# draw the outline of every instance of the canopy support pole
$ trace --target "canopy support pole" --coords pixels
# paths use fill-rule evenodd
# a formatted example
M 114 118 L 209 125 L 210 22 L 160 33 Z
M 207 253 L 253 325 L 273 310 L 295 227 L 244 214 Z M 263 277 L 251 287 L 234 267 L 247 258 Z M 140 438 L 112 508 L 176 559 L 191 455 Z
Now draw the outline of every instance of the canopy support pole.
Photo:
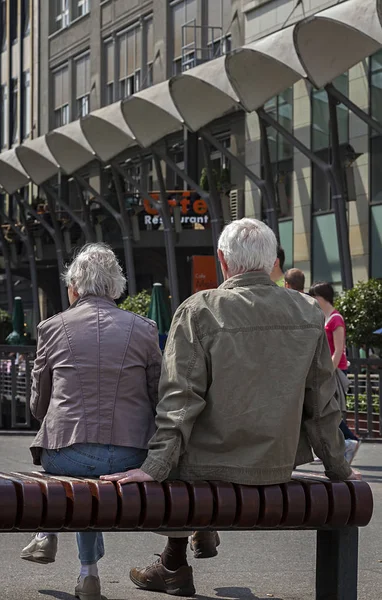
M 2 211 L 0 213 L 5 223 L 9 224 L 11 228 L 25 245 L 27 252 L 29 266 L 32 291 L 33 311 L 35 318 L 37 328 L 37 326 L 41 320 L 38 290 L 37 269 L 32 240 L 26 224 L 25 213 L 23 207 L 20 205 L 20 214 L 21 222 L 25 230 L 25 234 L 22 232 L 15 222 Z
M 174 230 L 172 225 L 171 218 L 167 196 L 166 189 L 161 162 L 156 154 L 154 154 L 153 158 L 156 171 L 160 194 L 162 209 L 162 216 L 165 234 L 165 241 L 168 266 L 171 295 L 171 302 L 172 310 L 174 313 L 180 303 L 176 259 Z
M 345 204 L 343 190 L 341 165 L 336 164 L 336 173 L 334 173 L 333 166 L 323 161 L 319 158 L 306 146 L 292 134 L 287 130 L 262 108 L 257 111 L 260 119 L 275 129 L 291 144 L 314 163 L 326 176 L 332 189 L 336 221 L 336 225 L 338 236 L 338 244 L 340 260 L 342 281 L 345 289 L 350 289 L 353 284 L 351 265 L 351 260 Z M 337 174 L 339 169 L 340 176 Z
M 332 196 L 334 207 L 336 222 L 338 242 L 340 250 L 341 273 L 344 289 L 351 289 L 353 286 L 353 279 L 349 237 L 349 232 L 347 216 L 346 197 L 344 178 L 344 173 L 342 168 L 340 151 L 337 108 L 338 102 L 335 98 L 328 93 L 329 110 L 330 120 L 330 127 L 332 154 L 332 161 L 330 170 L 332 174 Z
M 48 203 L 53 225 L 53 228 L 47 224 L 45 220 L 27 203 L 25 201 L 17 191 L 15 196 L 19 206 L 23 208 L 25 212 L 29 214 L 35 218 L 47 232 L 53 240 L 55 247 L 57 260 L 59 280 L 61 303 L 62 310 L 66 310 L 69 305 L 67 292 L 65 284 L 61 276 L 64 271 L 64 246 L 60 227 L 57 220 L 53 204 L 48 197 Z
M 346 96 L 341 92 L 331 83 L 327 85 L 326 84 L 325 89 L 328 95 L 344 105 L 359 118 L 371 128 L 375 130 L 379 135 L 382 135 L 382 124 L 368 114 L 354 103 Z
M 121 182 L 121 178 L 117 171 L 112 166 L 112 173 L 121 214 L 125 229 L 122 233 L 124 247 L 125 253 L 126 269 L 128 276 L 128 287 L 129 295 L 133 296 L 137 294 L 137 290 L 135 268 L 133 246 L 133 239 L 131 221 L 126 208 L 124 205 L 124 196 Z
M 7 300 L 8 312 L 12 315 L 13 307 L 14 290 L 13 285 L 13 279 L 11 267 L 11 262 L 8 244 L 7 240 L 5 238 L 2 226 L 1 217 L 0 219 L 0 240 L 4 262 L 5 271 L 6 279 L 6 288 Z
M 125 180 L 131 185 L 136 188 L 143 199 L 147 200 L 154 209 L 158 211 L 162 219 L 164 227 L 164 237 L 166 253 L 167 270 L 169 281 L 171 297 L 171 304 L 173 313 L 180 304 L 178 281 L 176 267 L 175 242 L 172 227 L 171 218 L 166 216 L 166 208 L 168 211 L 168 202 L 166 197 L 166 203 L 156 201 L 146 190 L 115 161 L 111 161 L 111 165 L 115 170 Z M 174 264 L 175 266 L 175 275 L 174 272 Z
M 223 277 L 218 258 L 218 243 L 222 227 L 223 219 L 221 207 L 221 199 L 217 188 L 212 166 L 211 156 L 211 148 L 209 142 L 202 138 L 204 161 L 206 167 L 209 187 L 209 194 L 213 201 L 211 204 L 211 210 L 213 210 L 211 215 L 212 219 L 212 231 L 214 247 L 217 259 L 215 262 L 216 266 L 217 281 L 219 285 L 223 282 Z
M 217 251 L 218 239 L 223 228 L 223 221 L 221 213 L 219 210 L 220 203 L 217 203 L 213 196 L 203 190 L 200 185 L 195 182 L 192 178 L 173 161 L 163 149 L 158 146 L 152 148 L 153 154 L 157 154 L 166 164 L 169 168 L 173 171 L 189 185 L 191 189 L 194 189 L 201 198 L 206 201 L 210 213 L 213 245 L 216 261 L 218 260 Z
M 250 169 L 235 155 L 231 151 L 224 147 L 218 139 L 208 130 L 203 128 L 200 132 L 200 136 L 206 140 L 227 158 L 239 170 L 259 188 L 266 202 L 266 212 L 269 216 L 269 223 L 279 242 L 279 233 L 274 184 L 272 178 L 268 183 L 263 179 L 258 176 Z M 266 152 L 264 158 L 269 157 L 269 148 L 267 154 Z M 266 143 L 268 148 L 268 141 L 266 137 Z
M 130 234 L 129 223 L 127 220 L 127 214 L 124 210 L 120 213 L 114 209 L 108 201 L 98 192 L 82 177 L 78 175 L 73 175 L 73 177 L 79 186 L 88 191 L 95 197 L 97 202 L 103 206 L 108 213 L 116 220 L 121 230 L 124 253 L 125 263 L 128 285 L 128 294 L 131 296 L 136 294 L 136 288 L 134 268 L 132 273 L 128 270 L 133 262 L 133 251 L 131 238 Z
M 49 184 L 46 183 L 41 185 L 42 188 L 45 193 L 48 200 L 51 199 L 55 203 L 59 204 L 64 211 L 68 213 L 71 218 L 73 222 L 77 223 L 81 229 L 85 237 L 86 243 L 92 242 L 96 239 L 91 228 L 76 214 L 64 200 L 62 200 L 56 192 Z M 55 209 L 53 205 L 53 210 Z

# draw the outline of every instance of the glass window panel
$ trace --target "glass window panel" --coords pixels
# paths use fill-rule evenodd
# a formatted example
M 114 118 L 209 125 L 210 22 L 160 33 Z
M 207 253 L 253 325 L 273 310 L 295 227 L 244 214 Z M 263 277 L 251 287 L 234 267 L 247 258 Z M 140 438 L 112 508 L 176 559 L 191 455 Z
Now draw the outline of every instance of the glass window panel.
M 131 30 L 127 33 L 127 74 L 129 75 L 133 73 L 135 69 L 135 29 Z
M 293 239 L 293 220 L 288 220 L 286 221 L 280 221 L 279 226 L 280 244 L 284 250 L 285 254 L 285 258 L 284 271 L 285 271 L 293 267 L 294 262 Z
M 382 262 L 381 258 L 382 254 L 382 205 L 371 206 L 371 277 L 382 278 Z
M 208 20 L 208 27 L 222 27 L 221 4 L 221 0 L 207 0 Z
M 176 58 L 181 56 L 182 50 L 182 27 L 185 21 L 185 2 L 182 2 L 172 7 L 172 18 L 173 40 L 173 57 Z
M 9 142 L 9 132 L 8 128 L 9 120 L 8 95 L 6 85 L 2 85 L 0 89 L 0 124 L 1 146 L 2 148 L 7 147 Z
M 314 151 L 318 151 L 329 146 L 329 112 L 327 95 L 325 91 L 321 90 L 314 90 L 312 93 L 312 148 Z
M 341 278 L 340 263 L 335 218 L 335 214 L 328 214 L 313 217 L 313 247 L 312 251 L 313 257 L 313 270 L 312 279 L 316 281 L 326 281 L 332 283 L 341 283 Z
M 229 32 L 231 27 L 232 15 L 232 5 L 231 0 L 221 0 L 222 4 L 222 21 L 223 35 Z
M 370 159 L 371 177 L 371 202 L 382 202 L 382 167 L 381 169 L 382 161 L 382 136 L 379 136 L 371 138 L 371 145 L 370 149 L 371 155 Z
M 148 63 L 152 62 L 154 58 L 154 38 L 153 23 L 153 19 L 151 18 L 147 20 L 146 20 L 145 24 L 146 28 L 146 58 Z
M 30 30 L 30 0 L 23 0 L 22 3 L 22 31 L 24 35 L 28 34 Z
M 119 78 L 120 80 L 124 79 L 127 75 L 127 34 L 120 35 L 119 44 Z
M 22 104 L 23 114 L 23 118 L 22 122 L 23 128 L 22 138 L 24 139 L 30 136 L 31 130 L 31 100 L 30 77 L 30 72 L 28 71 L 23 74 L 23 99 Z
M 6 0 L 1 0 L 1 4 L 0 7 L 1 11 L 0 16 L 1 21 L 0 24 L 0 46 L 1 50 L 5 49 L 7 32 L 6 21 L 6 13 L 7 15 L 6 6 Z
M 312 194 L 313 212 L 321 212 L 330 210 L 331 208 L 330 190 L 328 180 L 326 176 L 321 169 L 319 169 L 316 165 L 312 163 Z
M 141 68 L 142 66 L 142 34 L 141 29 L 142 28 L 138 27 L 135 31 L 136 35 L 135 36 L 135 68 L 136 70 Z
M 186 44 L 193 44 L 195 40 L 195 34 L 192 21 L 196 20 L 197 12 L 197 5 L 196 0 L 186 0 L 186 7 L 184 23 L 188 23 L 189 25 L 185 31 L 185 40 Z
M 105 77 L 106 84 L 112 83 L 114 80 L 114 44 L 112 41 L 105 44 L 105 66 L 106 70 Z

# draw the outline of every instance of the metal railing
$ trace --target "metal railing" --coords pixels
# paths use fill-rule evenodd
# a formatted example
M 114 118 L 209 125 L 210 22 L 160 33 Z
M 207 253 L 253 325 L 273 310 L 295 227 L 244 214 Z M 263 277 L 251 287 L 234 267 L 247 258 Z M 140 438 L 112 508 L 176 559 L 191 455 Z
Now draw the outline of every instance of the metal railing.
M 7 429 L 26 429 L 35 428 L 36 424 L 30 414 L 29 404 L 31 389 L 31 373 L 35 356 L 35 347 L 27 346 L 10 346 L 0 345 L 0 428 Z M 350 385 L 347 396 L 348 418 L 349 426 L 363 437 L 370 438 L 382 437 L 382 424 L 380 417 L 382 410 L 382 359 L 350 359 L 349 375 Z
M 0 346 L 0 427 L 6 429 L 29 429 L 32 425 L 32 418 L 29 408 L 29 404 L 31 389 L 31 372 L 35 355 L 35 348 L 31 346 Z
M 350 385 L 347 397 L 348 417 L 349 425 L 354 427 L 356 433 L 363 437 L 369 438 L 382 437 L 382 425 L 380 417 L 382 410 L 382 359 L 376 359 L 354 358 L 350 359 L 349 375 Z

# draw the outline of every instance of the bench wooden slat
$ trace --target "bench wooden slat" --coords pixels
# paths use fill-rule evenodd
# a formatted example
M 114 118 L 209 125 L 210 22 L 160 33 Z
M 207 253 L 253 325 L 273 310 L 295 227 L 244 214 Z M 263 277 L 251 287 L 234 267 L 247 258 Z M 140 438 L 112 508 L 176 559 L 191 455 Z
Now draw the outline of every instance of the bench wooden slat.
M 43 519 L 43 497 L 41 489 L 38 483 L 31 478 L 19 476 L 18 474 L 10 475 L 0 473 L 0 478 L 11 480 L 15 488 L 17 500 L 17 514 L 15 527 L 21 530 L 30 528 L 33 530 L 38 529 Z
M 187 483 L 190 500 L 190 512 L 188 525 L 191 525 L 196 528 L 202 528 L 209 527 L 213 521 L 214 513 L 214 501 L 212 489 L 208 483 L 203 481 L 199 482 Z
M 166 503 L 165 526 L 169 528 L 180 529 L 186 526 L 189 520 L 190 508 L 190 499 L 188 489 L 186 483 L 178 481 L 168 481 L 163 483 L 163 487 L 166 495 Z
M 212 524 L 215 528 L 222 527 L 231 527 L 236 520 L 237 508 L 237 499 L 235 490 L 233 484 L 225 482 L 212 482 L 210 484 L 213 493 L 215 508 Z
M 286 527 L 299 527 L 303 525 L 305 520 L 306 508 L 307 505 L 305 491 L 301 483 L 297 481 L 293 481 L 288 484 L 284 484 L 281 486 L 284 502 L 284 511 L 281 524 Z
M 304 488 L 306 504 L 306 508 L 304 524 L 307 527 L 321 527 L 325 525 L 327 521 L 329 513 L 329 499 L 327 489 L 321 482 L 305 480 L 301 480 L 301 484 Z
M 0 476 L 0 504 L 1 508 L 0 513 L 0 531 L 11 531 L 16 526 L 18 511 L 16 488 L 12 481 L 5 479 Z
M 128 485 L 121 485 L 117 482 L 117 491 L 119 499 L 119 518 L 116 524 L 118 528 L 127 530 L 137 528 L 139 525 L 141 517 L 141 497 L 139 485 L 136 482 Z
M 153 482 L 149 484 L 144 482 L 141 486 L 142 494 L 142 506 L 140 526 L 146 530 L 154 530 L 160 528 L 163 524 L 165 519 L 166 503 L 164 489 L 160 483 Z
M 280 485 L 271 485 L 269 486 L 265 486 L 259 487 L 260 495 L 260 511 L 258 523 L 259 526 L 265 528 L 274 528 L 280 525 L 282 520 L 284 509 L 283 495 Z
M 370 520 L 370 515 L 373 510 L 373 495 L 370 487 L 365 481 L 348 481 L 346 482 L 351 494 L 351 504 L 352 508 L 350 517 L 348 521 L 348 525 L 362 527 L 367 525 Z
M 326 525 L 333 527 L 342 527 L 346 526 L 351 516 L 352 502 L 350 491 L 346 483 L 344 482 L 323 482 L 327 490 L 329 499 L 329 513 Z
M 237 498 L 237 513 L 235 525 L 236 528 L 250 529 L 254 528 L 258 523 L 260 511 L 260 494 L 258 488 L 253 486 L 245 486 L 234 484 Z

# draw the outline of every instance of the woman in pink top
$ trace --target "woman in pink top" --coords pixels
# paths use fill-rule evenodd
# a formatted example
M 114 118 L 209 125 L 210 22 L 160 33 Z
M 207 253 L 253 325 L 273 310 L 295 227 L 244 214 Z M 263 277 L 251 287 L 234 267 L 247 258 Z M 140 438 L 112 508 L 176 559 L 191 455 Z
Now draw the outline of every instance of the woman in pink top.
M 334 369 L 340 369 L 343 373 L 347 374 L 346 339 L 346 329 L 345 322 L 342 316 L 333 306 L 334 300 L 334 290 L 331 284 L 324 282 L 319 282 L 312 285 L 309 291 L 309 295 L 313 296 L 319 304 L 325 315 L 325 329 L 332 357 L 332 360 Z M 359 440 L 351 431 L 347 426 L 344 420 L 341 421 L 340 428 L 344 435 L 346 448 L 345 457 L 350 464 L 354 458 L 359 446 Z

